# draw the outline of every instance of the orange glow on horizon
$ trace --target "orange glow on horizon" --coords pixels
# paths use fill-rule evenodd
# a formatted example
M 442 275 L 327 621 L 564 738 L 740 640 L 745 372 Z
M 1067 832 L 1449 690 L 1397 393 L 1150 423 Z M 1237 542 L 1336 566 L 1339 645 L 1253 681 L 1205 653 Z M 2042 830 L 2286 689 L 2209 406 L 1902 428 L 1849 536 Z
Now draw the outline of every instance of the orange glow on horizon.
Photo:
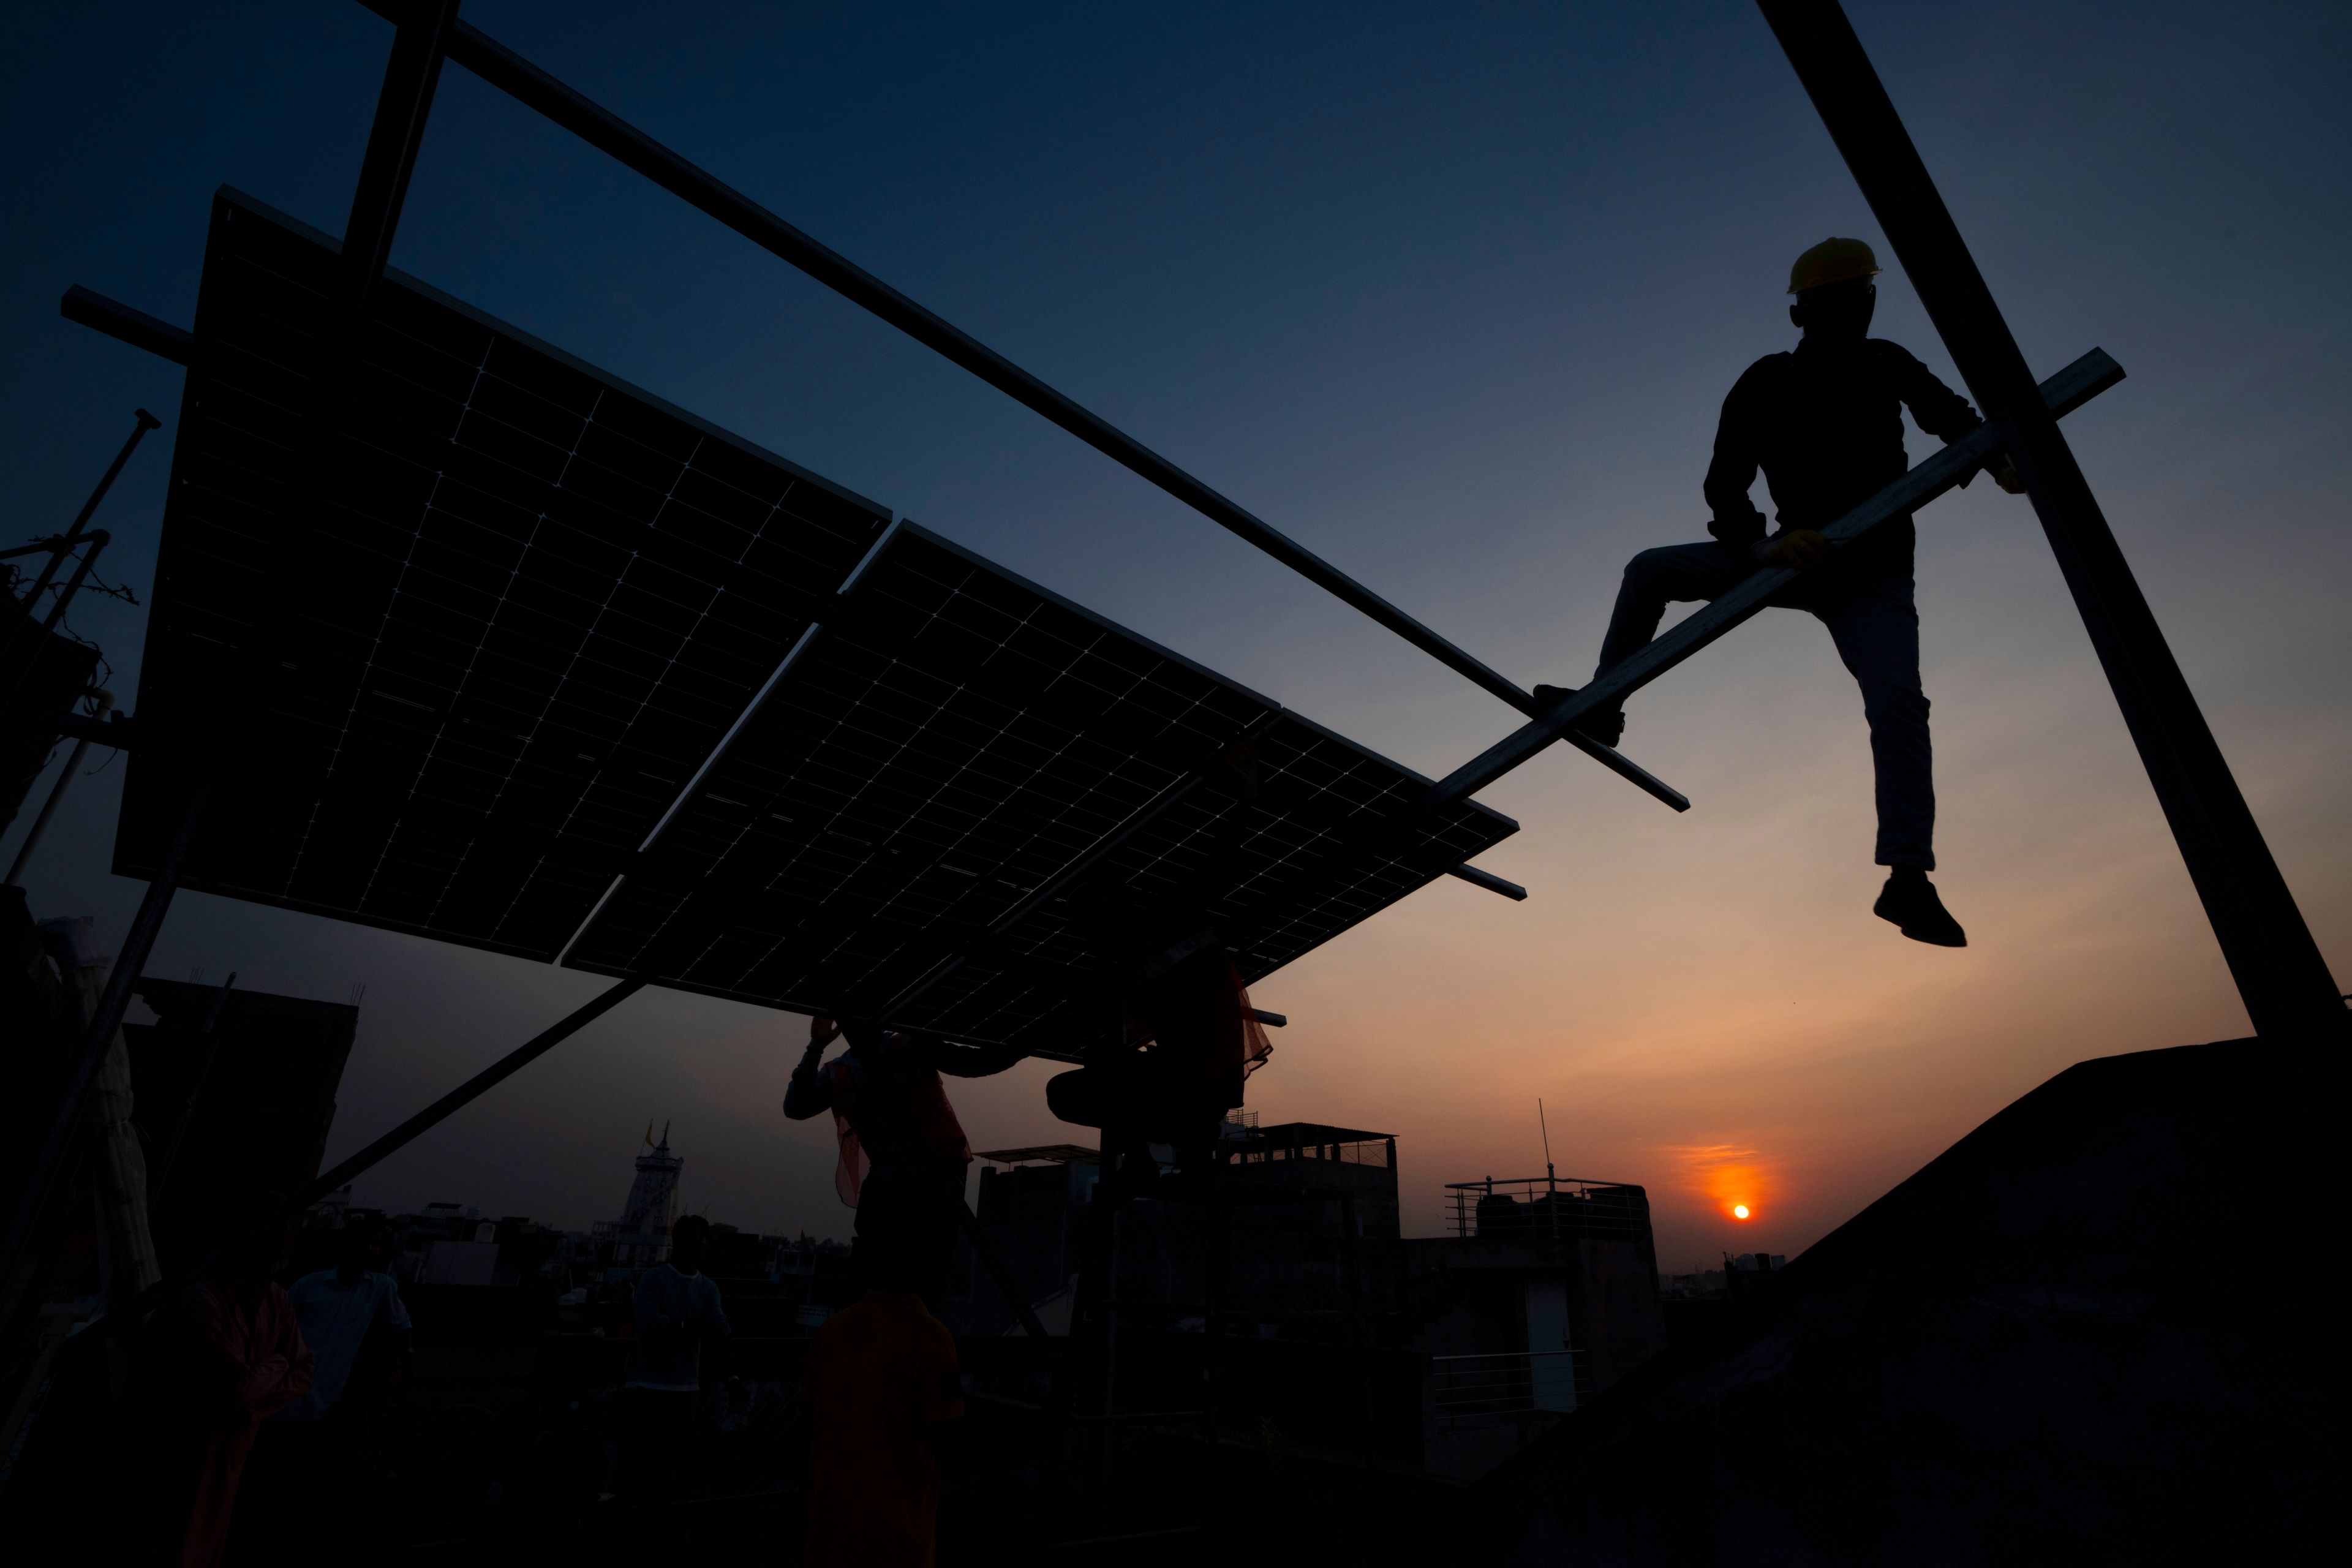
M 1715 1215 L 1737 1224 L 1748 1224 L 1761 1205 L 1764 1196 L 1777 1189 L 1768 1158 L 1753 1147 L 1727 1144 L 1682 1145 L 1669 1150 L 1683 1163 L 1685 1189 L 1702 1200 Z

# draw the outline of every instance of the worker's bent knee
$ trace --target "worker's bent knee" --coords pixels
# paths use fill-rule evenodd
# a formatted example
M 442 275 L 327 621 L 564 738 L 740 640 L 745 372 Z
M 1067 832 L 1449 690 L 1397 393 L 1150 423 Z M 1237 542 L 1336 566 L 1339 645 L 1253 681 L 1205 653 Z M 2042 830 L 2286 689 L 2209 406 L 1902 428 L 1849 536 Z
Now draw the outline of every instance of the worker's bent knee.
M 1641 552 L 1629 560 L 1623 574 L 1630 580 L 1651 581 L 1675 574 L 1681 563 L 1681 546 L 1661 546 Z

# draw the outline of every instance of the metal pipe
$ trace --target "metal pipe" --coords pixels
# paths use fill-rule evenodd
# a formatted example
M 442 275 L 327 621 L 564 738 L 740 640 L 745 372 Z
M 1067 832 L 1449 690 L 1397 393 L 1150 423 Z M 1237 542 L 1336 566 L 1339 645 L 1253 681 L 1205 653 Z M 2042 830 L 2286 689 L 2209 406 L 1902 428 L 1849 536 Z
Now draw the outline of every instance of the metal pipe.
M 110 541 L 110 536 L 106 531 L 95 531 L 86 536 L 87 546 L 74 572 L 57 594 L 53 604 L 40 628 L 44 637 L 52 633 L 94 566 L 95 560 Z
M 1465 863 L 1446 868 L 1446 874 L 1516 901 L 1524 901 L 1528 896 L 1525 887 Z
M 130 750 L 138 727 L 117 710 L 111 718 L 102 721 L 92 716 L 60 710 L 47 715 L 40 720 L 41 726 L 53 733 L 119 750 Z
M 1764 609 L 1774 595 L 1796 581 L 1801 573 L 1780 569 L 1758 572 L 1605 673 L 1600 674 L 1546 717 L 1521 728 L 1431 787 L 1395 828 L 1409 826 L 1459 803 L 1537 754 L 1587 713 L 1614 705 Z M 1834 543 L 1844 547 L 1892 517 L 1908 513 L 1967 479 L 2003 445 L 2003 430 L 1990 423 L 1943 448 L 1822 531 Z M 2124 378 L 2120 365 L 2096 348 L 2046 381 L 2039 390 L 2053 416 L 2071 411 Z
M 7 641 L 7 653 L 0 667 L 16 667 L 0 703 L 13 698 L 37 664 L 69 593 L 61 596 L 58 610 L 37 631 L 28 624 L 41 594 L 48 589 L 66 554 L 81 537 L 84 530 L 148 430 L 160 428 L 160 421 L 144 408 L 134 409 L 134 427 L 98 482 L 68 529 L 56 540 L 52 555 L 29 593 L 20 601 L 28 623 L 13 628 Z M 90 565 L 87 555 L 73 579 L 76 588 Z M 16 657 L 19 647 L 24 651 L 21 659 Z
M 149 429 L 160 428 L 160 421 L 144 408 L 134 409 L 134 428 L 101 477 L 74 521 L 60 539 L 49 563 L 22 603 L 29 615 L 41 592 L 47 591 L 66 552 L 78 539 Z
M 342 251 L 346 308 L 352 326 L 362 319 L 386 265 L 458 10 L 459 0 L 418 0 L 407 6 L 398 24 L 344 234 Z
M 1533 716 L 1542 710 L 1532 694 L 1209 486 L 929 310 L 468 24 L 457 21 L 448 35 L 447 57 L 488 83 L 978 377 L 1297 573 L 1515 709 Z M 1577 735 L 1570 742 L 1676 810 L 1687 809 L 1687 799 L 1608 747 Z
M 1853 28 L 1835 0 L 1759 0 L 1760 7 L 1876 216 L 1962 376 L 1989 419 L 2005 426 L 2006 443 L 2068 584 L 2258 1036 L 2315 1060 L 2347 1042 L 2347 1024 L 2336 984 L 2056 419 L 2037 396 L 2022 354 Z
M 31 856 L 42 838 L 91 743 L 88 737 L 78 739 L 58 778 L 29 828 L 1 885 L 17 886 Z M 111 704 L 111 694 L 101 691 L 94 694 L 95 700 L 102 711 Z
M 191 332 L 77 284 L 60 298 L 59 312 L 65 318 L 185 367 L 193 363 L 194 338 Z
M 25 605 L 28 619 L 18 630 L 21 637 L 29 642 L 25 658 L 17 663 L 4 689 L 0 689 L 0 708 L 11 702 L 39 663 L 40 656 L 70 604 L 94 567 L 95 560 L 111 538 L 105 531 L 96 531 L 70 541 L 52 558 L 49 570 L 43 574 L 44 584 L 73 542 L 88 544 L 68 580 L 57 590 L 52 606 L 37 630 L 29 626 L 29 616 L 36 599 L 28 597 Z

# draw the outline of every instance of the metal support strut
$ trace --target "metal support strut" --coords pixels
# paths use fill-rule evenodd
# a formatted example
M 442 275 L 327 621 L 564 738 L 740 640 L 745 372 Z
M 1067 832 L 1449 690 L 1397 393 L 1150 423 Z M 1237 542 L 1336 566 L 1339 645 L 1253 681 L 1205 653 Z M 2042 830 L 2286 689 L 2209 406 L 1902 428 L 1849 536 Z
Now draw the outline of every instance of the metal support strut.
M 1537 716 L 1543 709 L 1532 694 L 1183 469 L 846 258 L 473 26 L 458 21 L 448 31 L 447 57 L 478 77 L 969 372 L 1298 574 L 1522 713 Z M 1570 743 L 1676 810 L 1688 809 L 1688 799 L 1611 748 L 1573 734 Z M 395 14 L 383 0 L 363 0 L 381 16 Z
M 291 1222 L 313 1205 L 403 1148 L 643 988 L 646 981 L 632 976 L 616 984 L 316 1178 L 299 1194 L 257 1215 L 251 1215 L 162 1281 L 108 1315 L 101 1322 L 130 1324 L 171 1294 L 194 1282 L 227 1258 Z
M 1985 416 L 1999 425 L 2102 664 L 2255 1029 L 2266 1041 L 2316 1060 L 2339 1054 L 2348 1033 L 2339 991 L 2052 410 L 2037 396 L 2023 356 L 1849 21 L 1834 0 L 1759 0 L 1762 10 Z

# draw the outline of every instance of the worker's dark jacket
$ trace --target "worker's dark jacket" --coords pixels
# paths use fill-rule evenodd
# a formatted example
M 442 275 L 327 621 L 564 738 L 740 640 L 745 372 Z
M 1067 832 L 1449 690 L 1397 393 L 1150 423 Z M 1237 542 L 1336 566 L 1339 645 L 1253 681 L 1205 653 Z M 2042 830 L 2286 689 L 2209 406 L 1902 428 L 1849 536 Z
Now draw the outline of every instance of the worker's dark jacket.
M 1759 466 L 1766 476 L 1781 530 L 1823 528 L 1907 471 L 1901 409 L 1906 405 L 1921 428 L 1949 442 L 1976 429 L 1981 421 L 1971 406 L 1901 346 L 1874 338 L 1832 345 L 1808 338 L 1794 352 L 1766 355 L 1744 373 L 1726 399 L 1705 487 L 1714 537 L 1744 552 L 1766 535 L 1765 520 L 1748 496 Z M 1907 514 L 1882 522 L 1841 564 L 1845 572 L 1910 571 L 1915 537 L 1912 519 Z

